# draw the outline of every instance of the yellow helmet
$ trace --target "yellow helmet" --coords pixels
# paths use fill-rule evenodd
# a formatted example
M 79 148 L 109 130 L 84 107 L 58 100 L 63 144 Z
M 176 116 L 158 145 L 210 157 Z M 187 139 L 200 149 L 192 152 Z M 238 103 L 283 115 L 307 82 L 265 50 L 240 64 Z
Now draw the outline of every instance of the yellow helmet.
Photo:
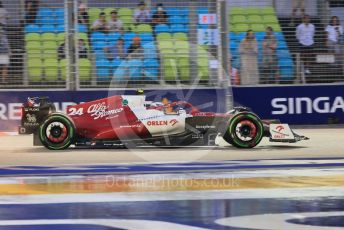
M 142 89 L 137 89 L 136 92 L 137 95 L 143 95 L 144 94 L 144 90 Z

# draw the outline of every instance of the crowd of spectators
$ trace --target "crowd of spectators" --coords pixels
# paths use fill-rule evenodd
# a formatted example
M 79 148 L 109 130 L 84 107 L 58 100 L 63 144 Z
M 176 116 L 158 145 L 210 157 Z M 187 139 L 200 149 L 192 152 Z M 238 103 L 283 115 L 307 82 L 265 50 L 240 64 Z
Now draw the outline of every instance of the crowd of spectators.
M 233 83 L 236 84 L 246 85 L 267 84 L 272 84 L 279 83 L 279 66 L 277 54 L 278 42 L 274 34 L 274 29 L 270 26 L 265 27 L 265 34 L 259 43 L 257 39 L 255 33 L 252 29 L 246 31 L 246 35 L 240 42 L 239 49 L 240 65 L 240 76 L 237 74 L 239 69 L 232 68 Z M 294 25 L 294 20 L 295 20 L 298 9 L 300 9 L 301 13 L 304 14 L 304 0 L 293 0 L 293 6 L 292 11 L 291 20 L 289 25 Z M 258 58 L 261 57 L 261 60 Z M 259 45 L 261 48 L 260 50 Z
M 110 13 L 111 19 L 108 21 L 107 22 L 106 15 L 103 11 L 99 14 L 99 18 L 95 21 L 93 23 L 91 27 L 92 31 L 107 32 L 118 32 L 122 34 L 124 33 L 124 31 L 123 22 L 118 18 L 118 14 L 115 10 Z
M 254 33 L 252 30 L 248 30 L 244 39 L 241 41 L 239 49 L 240 57 L 240 84 L 270 84 L 277 83 L 279 78 L 277 52 L 278 42 L 271 27 L 266 27 L 266 34 L 262 42 L 262 65 L 258 68 L 258 43 Z M 303 68 L 302 69 L 305 76 L 312 75 L 310 68 L 315 54 L 315 44 L 316 26 L 311 21 L 311 17 L 306 14 L 305 4 L 305 0 L 292 0 L 292 11 L 289 26 L 295 26 L 295 36 L 298 44 L 298 50 L 302 63 Z M 337 16 L 332 16 L 328 24 L 324 29 L 326 36 L 324 47 L 327 49 L 328 53 L 334 55 L 334 61 L 333 66 L 342 67 L 344 59 L 343 56 L 344 30 Z M 300 9 L 301 23 L 296 26 L 295 25 L 298 10 Z
M 117 40 L 116 44 L 104 47 L 104 51 L 106 58 L 110 61 L 114 60 L 115 59 L 141 59 L 141 61 L 144 57 L 144 51 L 142 46 L 140 37 L 134 37 L 131 44 L 126 51 L 124 44 L 125 40 L 121 38 Z
M 119 33 L 123 35 L 126 32 L 124 28 L 124 23 L 120 19 L 116 10 L 111 11 L 109 16 L 105 12 L 101 12 L 98 19 L 93 22 L 90 22 L 88 13 L 87 12 L 87 7 L 84 3 L 80 3 L 78 10 L 78 19 L 79 23 L 85 24 L 93 32 L 101 32 L 106 33 L 111 32 L 115 32 Z M 119 59 L 143 59 L 143 55 L 144 51 L 142 46 L 140 37 L 134 37 L 129 47 L 125 50 L 125 42 L 122 37 L 118 39 L 115 44 L 104 47 L 103 50 L 105 55 L 108 60 Z M 139 2 L 132 16 L 134 25 L 145 24 L 150 24 L 154 32 L 154 27 L 159 24 L 168 24 L 168 16 L 161 3 L 156 5 L 156 11 L 152 16 L 150 11 L 144 2 Z M 108 21 L 107 16 L 111 17 Z
M 123 33 L 125 32 L 123 22 L 119 19 L 117 10 L 110 11 L 110 15 L 106 15 L 106 12 L 101 12 L 98 19 L 94 22 L 90 22 L 86 4 L 80 3 L 78 10 L 78 22 L 87 26 L 93 31 L 108 32 L 116 32 Z M 155 26 L 159 24 L 168 24 L 168 13 L 164 10 L 162 2 L 156 5 L 156 12 L 152 15 L 150 10 L 149 10 L 144 2 L 140 2 L 132 15 L 133 19 L 133 23 L 136 25 L 143 24 L 150 24 L 154 30 Z M 108 16 L 110 16 L 110 20 L 107 20 L 107 16 Z
M 278 79 L 278 67 L 276 51 L 277 49 L 277 40 L 273 32 L 273 27 L 272 29 L 269 25 L 266 29 L 266 33 L 262 41 L 262 51 L 263 55 L 261 68 L 259 68 L 258 63 L 258 43 L 254 33 L 252 30 L 248 30 L 244 39 L 241 41 L 239 49 L 241 66 L 240 84 L 244 85 L 253 84 L 272 84 L 277 83 Z
M 293 7 L 291 19 L 290 26 L 294 26 L 294 22 L 296 17 L 297 10 L 300 9 L 301 13 L 302 21 L 303 22 L 296 27 L 296 36 L 299 46 L 299 51 L 301 54 L 301 60 L 303 61 L 304 69 L 304 74 L 308 75 L 312 74 L 309 68 L 314 55 L 314 49 L 315 41 L 316 29 L 315 25 L 311 23 L 311 19 L 310 16 L 306 14 L 305 4 L 305 0 L 293 0 Z M 343 51 L 342 47 L 343 41 L 343 28 L 337 16 L 332 16 L 329 23 L 324 30 L 326 34 L 325 45 L 329 53 L 334 54 L 334 62 L 333 64 L 338 66 L 342 64 L 342 59 Z M 330 7 L 339 6 L 344 6 L 343 1 L 338 1 L 328 0 L 329 5 Z
M 267 26 L 265 35 L 262 41 L 262 66 L 258 65 L 258 43 L 253 30 L 248 30 L 245 37 L 240 43 L 239 49 L 241 66 L 241 84 L 277 83 L 279 78 L 277 53 L 278 41 L 274 34 L 273 28 Z M 316 28 L 311 22 L 310 16 L 306 14 L 305 0 L 292 0 L 292 9 L 289 26 L 295 27 L 295 36 L 298 43 L 301 58 L 304 68 L 304 74 L 308 75 L 312 74 L 310 68 L 314 48 Z M 123 34 L 132 28 L 124 26 L 123 22 L 115 9 L 110 12 L 101 12 L 95 21 L 90 21 L 87 5 L 82 2 L 78 8 L 78 22 L 87 26 L 90 32 L 101 32 L 105 33 L 112 32 Z M 127 41 L 120 37 L 116 42 L 103 48 L 105 56 L 108 60 L 121 59 L 143 59 L 143 49 L 139 37 L 134 37 L 128 49 L 124 48 Z M 157 4 L 155 10 L 151 11 L 147 6 L 145 2 L 139 2 L 132 15 L 133 25 L 146 24 L 150 24 L 153 28 L 159 24 L 168 24 L 168 20 L 169 16 L 161 3 Z M 343 39 L 343 28 L 340 23 L 338 17 L 333 16 L 324 30 L 327 35 L 325 44 L 329 52 L 335 54 L 335 64 L 339 65 L 342 64 L 342 51 L 341 42 Z M 25 5 L 26 13 L 25 18 L 27 23 L 34 23 L 39 5 L 39 0 L 26 0 Z M 84 39 L 79 39 L 79 58 L 88 57 L 88 51 Z M 7 11 L 3 9 L 0 1 L 0 24 L 6 24 Z M 65 57 L 65 45 L 63 42 L 58 49 L 58 58 L 61 59 Z M 0 50 L 0 58 L 6 49 L 6 39 L 1 38 L 0 43 L 5 48 Z M 299 25 L 295 26 L 297 15 L 299 11 L 302 21 Z M 0 63 L 3 67 L 5 62 L 5 58 L 1 57 Z
M 312 74 L 309 69 L 310 63 L 314 55 L 314 49 L 315 39 L 314 39 L 316 31 L 315 25 L 311 24 L 311 20 L 309 15 L 304 15 L 303 19 L 301 24 L 297 26 L 296 31 L 296 36 L 299 43 L 301 56 L 304 66 L 304 73 L 307 75 Z M 337 16 L 332 16 L 329 23 L 324 30 L 326 34 L 325 45 L 329 53 L 334 54 L 334 62 L 333 64 L 337 66 L 342 65 L 342 58 L 343 52 L 342 48 L 343 40 L 343 28 Z

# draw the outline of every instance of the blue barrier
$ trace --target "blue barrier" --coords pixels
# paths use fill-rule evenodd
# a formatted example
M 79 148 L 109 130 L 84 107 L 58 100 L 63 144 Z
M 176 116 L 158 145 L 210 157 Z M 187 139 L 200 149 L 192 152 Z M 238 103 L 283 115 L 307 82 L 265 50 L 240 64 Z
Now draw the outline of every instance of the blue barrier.
M 313 85 L 311 86 L 288 86 L 266 87 L 237 87 L 233 88 L 233 94 L 236 105 L 243 105 L 249 107 L 262 118 L 279 119 L 283 122 L 293 124 L 319 124 L 340 123 L 344 123 L 344 85 Z
M 233 94 L 236 105 L 246 106 L 250 108 L 262 118 L 271 119 L 279 119 L 283 122 L 294 124 L 315 124 L 344 123 L 344 85 L 321 85 L 317 86 L 292 86 L 260 87 L 233 87 Z M 20 105 L 30 96 L 49 96 L 51 100 L 56 104 L 58 110 L 63 111 L 68 105 L 101 98 L 111 95 L 126 94 L 135 94 L 135 90 L 117 91 L 41 91 L 0 92 L 0 131 L 16 131 L 20 118 Z M 179 100 L 186 100 L 199 107 L 204 111 L 225 112 L 224 100 L 225 94 L 224 90 L 211 88 L 213 89 L 188 89 L 178 90 L 174 89 L 154 90 L 146 90 L 147 100 L 158 101 L 165 97 L 172 101 Z

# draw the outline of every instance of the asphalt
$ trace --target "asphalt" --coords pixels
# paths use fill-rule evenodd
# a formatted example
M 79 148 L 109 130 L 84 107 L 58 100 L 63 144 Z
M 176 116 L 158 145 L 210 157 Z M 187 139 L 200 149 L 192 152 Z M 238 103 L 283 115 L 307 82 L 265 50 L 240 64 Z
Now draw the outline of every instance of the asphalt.
M 32 136 L 28 135 L 0 136 L 0 166 L 34 165 L 37 166 L 67 165 L 104 164 L 132 163 L 143 164 L 151 163 L 196 162 L 213 161 L 236 160 L 286 159 L 309 158 L 339 158 L 344 156 L 344 128 L 331 128 L 327 129 L 323 128 L 318 129 L 300 129 L 294 130 L 296 133 L 307 136 L 310 140 L 300 142 L 292 144 L 270 143 L 266 138 L 256 148 L 250 149 L 238 149 L 232 146 L 214 147 L 202 147 L 198 148 L 194 147 L 178 148 L 157 148 L 153 147 L 149 148 L 121 149 L 78 149 L 72 148 L 61 151 L 52 151 L 42 147 L 32 146 Z

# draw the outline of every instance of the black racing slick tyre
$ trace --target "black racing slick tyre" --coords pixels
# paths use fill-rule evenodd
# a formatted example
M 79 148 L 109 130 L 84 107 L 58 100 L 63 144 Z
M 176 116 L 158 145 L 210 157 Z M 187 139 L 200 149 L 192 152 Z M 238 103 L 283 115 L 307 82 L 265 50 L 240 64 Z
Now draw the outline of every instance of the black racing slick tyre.
M 252 148 L 258 145 L 262 139 L 264 134 L 264 127 L 261 121 L 255 114 L 248 112 L 242 112 L 244 113 L 239 113 L 235 115 L 230 121 L 225 134 L 223 137 L 225 141 L 234 146 L 238 148 Z
M 41 125 L 39 129 L 39 138 L 42 144 L 47 148 L 51 150 L 62 150 L 68 148 L 74 141 L 75 131 L 75 127 L 73 122 L 66 116 L 62 114 L 52 114 L 46 118 L 46 119 Z

